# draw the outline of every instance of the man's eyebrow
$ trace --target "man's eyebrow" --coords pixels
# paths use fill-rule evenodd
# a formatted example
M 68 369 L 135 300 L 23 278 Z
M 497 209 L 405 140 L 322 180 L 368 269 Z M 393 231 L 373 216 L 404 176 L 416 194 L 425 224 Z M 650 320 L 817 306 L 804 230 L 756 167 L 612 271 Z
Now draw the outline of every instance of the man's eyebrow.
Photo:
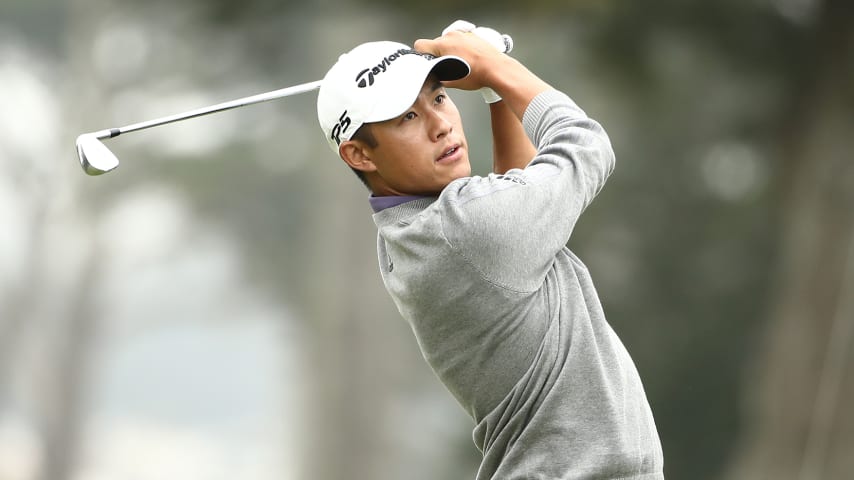
M 444 87 L 444 86 L 440 80 L 434 79 L 432 84 L 431 85 L 431 92 L 434 92 Z

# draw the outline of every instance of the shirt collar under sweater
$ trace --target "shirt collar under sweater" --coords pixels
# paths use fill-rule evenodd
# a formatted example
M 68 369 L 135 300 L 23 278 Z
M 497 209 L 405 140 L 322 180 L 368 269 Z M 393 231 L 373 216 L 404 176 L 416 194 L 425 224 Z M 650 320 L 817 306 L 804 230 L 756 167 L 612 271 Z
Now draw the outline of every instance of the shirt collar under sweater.
M 378 213 L 385 209 L 397 206 L 408 202 L 427 197 L 419 196 L 372 196 L 369 197 L 369 201 L 374 213 Z

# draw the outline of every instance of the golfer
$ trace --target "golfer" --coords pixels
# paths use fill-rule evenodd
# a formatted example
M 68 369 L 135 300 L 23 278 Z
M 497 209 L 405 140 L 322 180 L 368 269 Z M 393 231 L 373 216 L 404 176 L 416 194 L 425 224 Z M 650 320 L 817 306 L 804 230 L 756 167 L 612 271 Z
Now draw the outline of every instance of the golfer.
M 477 479 L 663 479 L 663 455 L 656 427 L 636 366 L 606 319 L 587 267 L 566 246 L 578 218 L 600 190 L 614 167 L 614 155 L 606 132 L 570 99 L 476 34 L 453 31 L 433 40 L 417 40 L 413 48 L 393 42 L 373 42 L 360 45 L 340 57 L 324 78 L 318 97 L 319 122 L 331 148 L 367 185 L 378 231 L 378 259 L 383 281 L 396 306 L 412 328 L 427 363 L 474 421 L 473 440 L 483 455 Z M 472 177 L 467 143 L 459 113 L 446 88 L 473 90 L 488 88 L 494 141 L 493 174 Z

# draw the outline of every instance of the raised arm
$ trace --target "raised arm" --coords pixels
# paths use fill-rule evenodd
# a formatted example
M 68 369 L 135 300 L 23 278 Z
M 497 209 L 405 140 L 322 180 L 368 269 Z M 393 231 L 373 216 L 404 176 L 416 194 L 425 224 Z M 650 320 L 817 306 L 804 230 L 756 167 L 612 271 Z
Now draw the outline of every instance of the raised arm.
M 520 121 L 503 101 L 489 104 L 491 117 L 491 123 L 493 138 L 493 171 L 497 174 L 503 174 L 514 168 L 523 168 L 536 156 L 536 150 L 527 135 Z
M 471 33 L 452 32 L 432 40 L 417 40 L 413 46 L 417 50 L 439 56 L 444 55 L 456 55 L 465 59 L 471 67 L 470 75 L 461 80 L 447 83 L 448 87 L 466 90 L 477 90 L 483 87 L 489 87 L 496 91 L 503 99 L 502 103 L 518 121 L 521 121 L 526 109 L 533 98 L 552 87 L 535 75 L 519 62 L 505 54 L 498 52 L 494 47 L 484 40 Z
M 516 60 L 479 41 L 474 35 L 449 34 L 435 40 L 416 42 L 416 49 L 440 55 L 457 55 L 467 60 L 472 68 L 469 76 L 448 86 L 470 90 L 489 87 L 502 97 L 504 105 L 522 125 L 538 152 L 522 170 L 499 176 L 473 177 L 466 182 L 459 182 L 442 192 L 450 205 L 443 218 L 448 242 L 455 247 L 491 281 L 521 292 L 533 291 L 541 284 L 556 255 L 567 244 L 578 218 L 604 185 L 614 166 L 614 154 L 605 131 L 567 96 L 551 87 Z M 486 197 L 490 194 L 490 201 L 468 201 Z

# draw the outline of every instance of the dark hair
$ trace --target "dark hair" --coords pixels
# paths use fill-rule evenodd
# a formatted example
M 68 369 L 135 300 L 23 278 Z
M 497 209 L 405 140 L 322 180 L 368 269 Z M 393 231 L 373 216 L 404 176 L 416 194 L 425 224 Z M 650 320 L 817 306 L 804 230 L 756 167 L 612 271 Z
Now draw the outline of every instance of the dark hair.
M 360 128 L 356 130 L 350 139 L 351 140 L 362 142 L 371 148 L 377 148 L 378 143 L 372 132 L 370 124 L 363 124 Z M 370 186 L 369 186 L 364 172 L 351 167 L 352 170 L 362 183 L 370 190 Z

